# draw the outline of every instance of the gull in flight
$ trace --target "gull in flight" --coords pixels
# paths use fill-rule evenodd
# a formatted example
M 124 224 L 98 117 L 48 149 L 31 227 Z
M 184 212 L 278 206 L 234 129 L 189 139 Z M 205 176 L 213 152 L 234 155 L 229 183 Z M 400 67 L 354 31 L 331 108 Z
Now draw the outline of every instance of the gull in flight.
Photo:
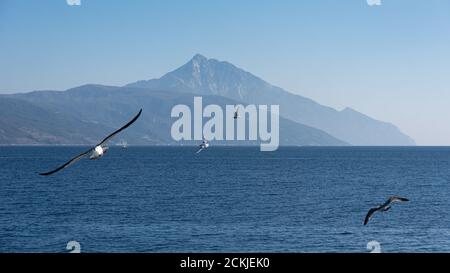
M 98 144 L 92 148 L 87 151 L 80 154 L 54 170 L 48 172 L 42 173 L 40 173 L 40 175 L 47 176 L 55 173 L 70 166 L 79 160 L 89 155 L 90 153 L 89 159 L 93 160 L 101 158 L 106 152 L 107 152 L 108 148 L 106 144 L 111 139 L 117 134 L 128 127 L 136 121 L 139 117 L 141 115 L 142 109 L 140 109 L 139 113 L 130 121 L 126 124 L 120 128 L 109 135 Z
M 203 140 L 203 141 L 199 146 L 199 150 L 195 153 L 199 153 L 203 150 L 209 147 L 209 142 L 207 140 Z
M 239 114 L 239 106 L 238 106 L 235 111 L 234 114 L 234 119 L 236 119 L 240 117 Z
M 374 213 L 378 211 L 383 212 L 385 212 L 389 210 L 394 202 L 405 202 L 409 201 L 408 199 L 396 196 L 391 196 L 384 204 L 377 207 L 371 208 L 368 212 L 366 216 L 364 221 L 364 225 L 367 225 L 368 222 L 371 218 Z

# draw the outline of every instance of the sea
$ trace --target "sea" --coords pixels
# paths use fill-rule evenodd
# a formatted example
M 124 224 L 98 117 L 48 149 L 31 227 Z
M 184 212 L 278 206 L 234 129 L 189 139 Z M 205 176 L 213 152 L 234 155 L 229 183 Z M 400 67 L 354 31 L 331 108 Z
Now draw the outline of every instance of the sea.
M 450 147 L 280 147 L 276 152 L 261 152 L 258 147 L 219 147 L 212 146 L 196 155 L 197 147 L 111 147 L 106 155 L 98 160 L 84 159 L 52 176 L 39 176 L 40 172 L 52 170 L 88 148 L 80 146 L 0 146 L 0 252 L 43 252 L 57 253 L 74 251 L 87 252 L 175 253 L 186 252 L 214 253 L 245 252 L 306 253 L 430 252 L 450 252 Z M 397 203 L 387 212 L 375 213 L 367 226 L 362 225 L 369 209 L 383 203 L 392 195 L 408 198 L 409 202 Z

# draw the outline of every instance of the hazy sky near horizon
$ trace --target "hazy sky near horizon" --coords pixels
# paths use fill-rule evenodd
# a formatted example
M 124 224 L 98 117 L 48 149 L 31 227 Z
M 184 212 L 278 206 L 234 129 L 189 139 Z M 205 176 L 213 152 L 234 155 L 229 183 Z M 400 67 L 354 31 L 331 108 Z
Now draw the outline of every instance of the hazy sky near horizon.
M 88 83 L 119 85 L 143 79 L 157 78 L 187 62 L 197 52 L 209 57 L 231 62 L 273 84 L 340 110 L 348 106 L 377 119 L 392 122 L 422 145 L 450 145 L 450 0 L 382 0 L 380 5 L 369 6 L 366 0 L 314 0 L 309 1 L 227 0 L 158 1 L 82 0 L 79 6 L 69 6 L 65 0 L 26 1 L 22 0 L 0 0 L 0 93 L 8 93 L 47 89 L 62 90 Z

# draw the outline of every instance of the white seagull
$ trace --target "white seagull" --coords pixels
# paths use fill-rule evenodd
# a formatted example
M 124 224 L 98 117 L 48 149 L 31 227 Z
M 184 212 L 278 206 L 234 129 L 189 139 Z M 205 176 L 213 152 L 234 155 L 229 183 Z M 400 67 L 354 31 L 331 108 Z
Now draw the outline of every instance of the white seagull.
M 371 208 L 368 212 L 366 216 L 364 221 L 364 225 L 367 225 L 368 222 L 374 213 L 378 211 L 383 212 L 385 212 L 389 210 L 394 202 L 405 202 L 409 201 L 408 199 L 401 197 L 395 196 L 391 196 L 384 204 L 374 208 Z
M 207 140 L 203 140 L 203 141 L 199 146 L 199 150 L 195 153 L 199 153 L 203 150 L 209 147 L 209 142 Z
M 142 109 L 140 109 L 139 113 L 130 121 L 119 129 L 115 131 L 109 135 L 98 144 L 92 148 L 85 152 L 73 158 L 61 166 L 54 170 L 39 174 L 45 176 L 53 174 L 63 169 L 68 167 L 76 162 L 90 154 L 89 159 L 93 160 L 101 158 L 107 151 L 108 150 L 107 143 L 107 142 L 117 134 L 128 127 L 136 121 L 139 117 L 141 115 Z

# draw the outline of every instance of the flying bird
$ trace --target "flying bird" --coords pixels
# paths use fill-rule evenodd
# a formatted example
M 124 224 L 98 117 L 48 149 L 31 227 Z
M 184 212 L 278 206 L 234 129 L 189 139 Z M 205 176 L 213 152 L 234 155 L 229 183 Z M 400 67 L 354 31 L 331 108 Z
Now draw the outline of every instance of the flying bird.
M 383 212 L 385 212 L 389 210 L 394 202 L 405 202 L 409 201 L 408 199 L 396 196 L 391 196 L 384 204 L 377 207 L 371 208 L 368 212 L 366 216 L 364 221 L 364 225 L 367 225 L 368 222 L 371 218 L 374 213 L 378 211 Z
M 236 119 L 240 117 L 239 114 L 239 107 L 237 107 L 234 113 L 234 119 Z
M 142 113 L 142 109 L 141 108 L 136 116 L 126 124 L 120 128 L 109 135 L 98 144 L 92 148 L 78 155 L 59 167 L 54 170 L 44 173 L 40 173 L 40 175 L 47 176 L 55 173 L 61 170 L 66 168 L 83 158 L 89 155 L 89 159 L 94 160 L 101 158 L 108 150 L 107 142 L 113 138 L 117 134 L 128 127 L 136 121 Z
M 199 150 L 195 153 L 199 153 L 203 150 L 209 147 L 209 142 L 207 140 L 203 140 L 203 141 L 199 146 Z

